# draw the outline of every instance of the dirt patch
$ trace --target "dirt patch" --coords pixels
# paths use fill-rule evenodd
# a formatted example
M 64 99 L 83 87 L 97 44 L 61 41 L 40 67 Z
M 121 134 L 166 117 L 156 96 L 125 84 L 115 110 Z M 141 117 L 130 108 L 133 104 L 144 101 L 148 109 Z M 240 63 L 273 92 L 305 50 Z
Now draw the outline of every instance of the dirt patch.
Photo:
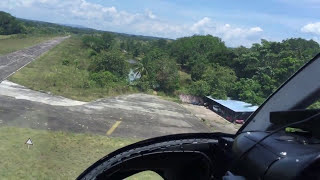
M 221 132 L 233 134 L 236 133 L 241 126 L 242 125 L 231 123 L 217 114 L 212 111 L 208 109 L 203 106 L 194 105 L 190 104 L 182 104 L 182 106 L 188 110 L 195 116 L 205 123 L 207 125 L 215 132 Z

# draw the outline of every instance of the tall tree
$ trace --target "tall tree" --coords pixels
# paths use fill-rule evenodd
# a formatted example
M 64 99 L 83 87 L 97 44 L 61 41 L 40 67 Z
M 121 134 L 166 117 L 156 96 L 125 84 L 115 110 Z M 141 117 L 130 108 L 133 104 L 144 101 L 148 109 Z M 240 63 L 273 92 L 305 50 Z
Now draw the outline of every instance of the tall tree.
M 203 80 L 207 82 L 207 83 L 210 87 L 210 93 L 213 97 L 218 98 L 226 99 L 228 96 L 232 87 L 234 82 L 235 82 L 237 77 L 236 77 L 235 73 L 232 69 L 218 65 L 214 65 L 216 66 L 209 67 L 206 69 L 203 75 Z
M 159 49 L 152 49 L 154 50 L 150 51 L 142 61 L 142 64 L 144 71 L 141 72 L 142 78 L 141 76 L 141 81 L 145 81 L 143 83 L 147 82 L 149 84 L 149 88 L 150 88 L 162 91 L 169 93 L 171 93 L 178 88 L 179 84 L 179 78 L 178 69 L 174 60 L 170 58 L 167 54 Z

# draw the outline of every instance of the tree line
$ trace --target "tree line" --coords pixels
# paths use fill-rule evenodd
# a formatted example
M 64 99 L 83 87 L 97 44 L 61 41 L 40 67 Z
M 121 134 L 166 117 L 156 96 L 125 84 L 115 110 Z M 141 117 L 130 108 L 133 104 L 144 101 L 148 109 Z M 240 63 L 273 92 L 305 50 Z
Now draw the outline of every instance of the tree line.
M 102 31 L 100 31 L 88 28 L 81 28 L 71 27 L 66 25 L 62 25 L 51 23 L 39 21 L 37 21 L 22 19 L 17 18 L 8 13 L 1 11 L 0 12 L 0 35 L 22 34 L 29 34 L 36 35 L 47 34 L 45 35 L 52 34 L 87 34 L 98 33 Z
M 195 36 L 177 39 L 173 44 L 171 50 L 171 54 L 180 64 L 181 69 L 191 74 L 192 80 L 188 91 L 192 94 L 202 96 L 207 95 L 211 95 L 216 98 L 229 98 L 241 100 L 255 104 L 260 104 L 286 80 L 304 64 L 318 53 L 320 49 L 318 43 L 312 40 L 307 40 L 300 38 L 293 38 L 277 42 L 269 41 L 262 39 L 260 43 L 253 44 L 251 48 L 242 47 L 234 48 L 227 48 L 224 43 L 219 38 L 208 35 L 206 36 Z
M 320 49 L 319 44 L 312 40 L 307 40 L 300 38 L 293 38 L 284 40 L 280 42 L 273 42 L 262 39 L 260 43 L 253 44 L 250 48 L 242 47 L 232 48 L 228 48 L 220 38 L 209 35 L 196 35 L 189 37 L 185 37 L 174 40 L 161 39 L 155 40 L 143 40 L 129 37 L 123 38 L 119 38 L 106 33 L 101 35 L 91 35 L 83 37 L 83 43 L 88 47 L 92 48 L 94 56 L 93 61 L 94 66 L 108 66 L 103 68 L 96 68 L 95 71 L 102 72 L 108 71 L 114 74 L 118 77 L 124 77 L 128 72 L 128 65 L 125 60 L 129 58 L 134 58 L 138 61 L 134 68 L 142 77 L 133 84 L 142 91 L 153 90 L 162 91 L 168 94 L 186 93 L 198 96 L 205 96 L 210 95 L 215 98 L 224 99 L 228 97 L 260 105 L 271 93 L 304 64 L 318 53 Z M 180 78 L 179 71 L 189 74 L 191 77 L 187 83 L 181 83 Z M 102 63 L 99 62 L 108 59 L 110 54 L 115 58 L 121 58 L 110 64 L 106 62 Z M 113 63 L 120 67 L 114 67 Z

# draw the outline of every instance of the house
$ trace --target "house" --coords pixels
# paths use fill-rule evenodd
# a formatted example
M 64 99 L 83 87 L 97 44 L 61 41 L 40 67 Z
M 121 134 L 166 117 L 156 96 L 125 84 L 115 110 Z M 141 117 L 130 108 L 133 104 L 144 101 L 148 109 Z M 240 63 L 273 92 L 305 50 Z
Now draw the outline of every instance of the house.
M 206 96 L 205 99 L 206 106 L 208 106 L 208 108 L 212 110 L 229 121 L 233 122 L 237 120 L 244 120 L 244 121 L 259 107 L 242 101 L 228 99 L 226 100 L 221 100 L 215 99 L 210 96 Z

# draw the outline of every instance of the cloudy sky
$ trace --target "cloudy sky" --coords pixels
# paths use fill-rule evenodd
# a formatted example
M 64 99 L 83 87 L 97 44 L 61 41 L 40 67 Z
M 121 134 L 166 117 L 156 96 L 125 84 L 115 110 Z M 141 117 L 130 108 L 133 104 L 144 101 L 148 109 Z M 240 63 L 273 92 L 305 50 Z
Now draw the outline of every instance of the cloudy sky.
M 0 0 L 0 10 L 8 12 L 17 17 L 63 24 L 70 24 L 81 25 L 92 28 L 103 30 L 133 34 L 154 36 L 172 38 L 177 38 L 197 34 L 209 34 L 220 37 L 229 46 L 233 47 L 241 45 L 247 46 L 251 46 L 252 43 L 259 42 L 261 38 L 274 41 L 280 41 L 287 38 L 294 37 L 302 37 L 308 39 L 313 39 L 320 42 L 320 0 L 304 0 L 303 2 L 299 0 L 250 0 L 153 0 Z

